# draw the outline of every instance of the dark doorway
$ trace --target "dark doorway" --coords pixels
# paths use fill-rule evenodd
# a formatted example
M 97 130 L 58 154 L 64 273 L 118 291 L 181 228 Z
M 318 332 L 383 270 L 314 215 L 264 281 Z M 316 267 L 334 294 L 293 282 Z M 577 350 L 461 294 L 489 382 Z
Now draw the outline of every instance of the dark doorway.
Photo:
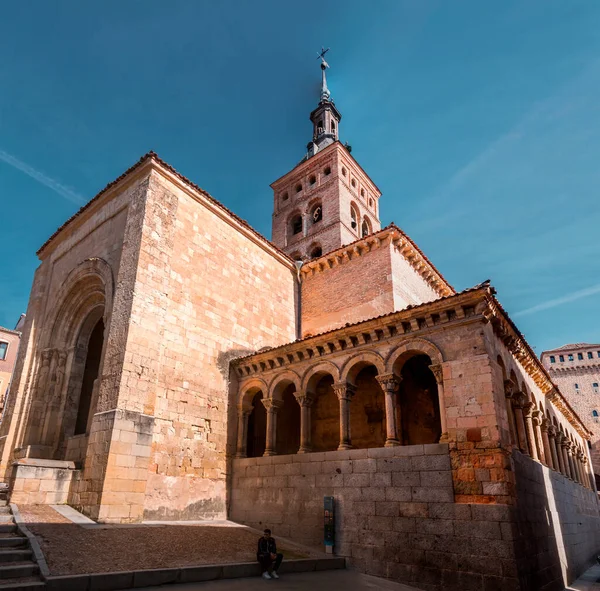
M 247 457 L 259 457 L 264 454 L 266 445 L 266 410 L 261 401 L 263 397 L 262 392 L 259 391 L 254 397 L 252 403 L 253 409 L 248 419 Z
M 356 391 L 350 404 L 351 442 L 354 448 L 370 448 L 383 447 L 386 439 L 385 416 L 385 401 L 383 391 L 376 379 L 377 371 L 375 366 L 370 365 L 363 368 L 358 374 L 355 380 L 356 384 Z
M 88 423 L 94 387 L 94 383 L 98 376 L 102 352 L 104 336 L 104 324 L 101 318 L 92 331 L 88 344 L 87 353 L 78 408 L 74 435 L 85 434 L 88 427 Z
M 311 408 L 311 448 L 313 452 L 329 451 L 333 451 L 337 449 L 340 439 L 339 403 L 332 386 L 334 381 L 331 375 L 326 375 L 320 379 L 315 388 L 313 404 Z
M 275 447 L 277 454 L 283 455 L 288 454 L 296 454 L 300 446 L 300 430 L 301 412 L 300 407 L 294 395 L 295 389 L 295 385 L 291 384 L 285 388 L 282 397 L 283 405 L 278 411 L 277 415 L 276 436 Z
M 441 425 L 437 385 L 434 374 L 429 368 L 431 361 L 427 355 L 416 355 L 408 360 L 401 369 L 402 379 L 400 386 L 399 394 L 401 409 L 402 431 L 402 444 L 409 445 L 438 443 L 441 436 Z

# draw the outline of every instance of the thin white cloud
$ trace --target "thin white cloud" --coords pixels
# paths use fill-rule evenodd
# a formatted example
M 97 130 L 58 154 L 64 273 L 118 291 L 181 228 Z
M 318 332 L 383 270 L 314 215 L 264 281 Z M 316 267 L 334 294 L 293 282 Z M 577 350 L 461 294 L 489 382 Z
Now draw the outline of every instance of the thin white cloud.
M 78 205 L 82 205 L 86 199 L 68 187 L 51 178 L 10 154 L 0 149 L 0 160 L 29 176 L 41 184 L 47 187 L 66 199 Z
M 537 313 L 537 312 L 549 309 L 577 300 L 599 293 L 600 293 L 600 284 L 573 292 L 565 296 L 547 301 L 527 309 L 523 310 L 512 315 L 514 317 L 527 315 Z

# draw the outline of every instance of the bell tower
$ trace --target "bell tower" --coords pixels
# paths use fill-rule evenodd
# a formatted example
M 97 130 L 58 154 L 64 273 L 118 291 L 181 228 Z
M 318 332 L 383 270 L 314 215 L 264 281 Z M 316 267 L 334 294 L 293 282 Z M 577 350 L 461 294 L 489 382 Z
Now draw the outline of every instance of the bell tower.
M 324 57 L 328 50 L 323 49 L 319 54 L 321 73 L 321 87 L 318 105 L 309 115 L 313 126 L 313 136 L 307 147 L 306 155 L 292 170 L 271 184 L 274 194 L 274 209 L 272 225 L 272 241 L 294 259 L 308 260 L 332 251 L 380 229 L 379 210 L 379 200 L 381 192 L 350 153 L 350 148 L 341 144 L 339 140 L 339 130 L 341 115 L 334 103 L 327 85 L 326 72 L 329 66 Z

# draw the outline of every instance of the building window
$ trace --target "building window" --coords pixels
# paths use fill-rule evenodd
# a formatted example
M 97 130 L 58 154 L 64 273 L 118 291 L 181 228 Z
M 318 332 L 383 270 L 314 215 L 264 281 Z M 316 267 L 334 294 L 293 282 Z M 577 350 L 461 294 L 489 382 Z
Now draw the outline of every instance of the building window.
M 576 393 L 579 393 L 580 392 L 579 388 L 579 384 L 577 383 L 574 384 L 574 385 Z
M 578 353 L 578 360 L 583 360 L 583 355 L 582 353 Z
M 598 358 L 600 358 L 600 351 L 598 351 L 597 354 Z
M 286 191 L 282 196 L 282 200 L 285 201 L 289 198 L 289 195 Z
M 564 355 L 559 355 L 559 360 L 560 362 L 564 362 Z
M 302 186 L 301 184 L 297 184 L 295 189 L 296 191 L 296 193 L 298 193 L 302 191 Z
M 371 198 L 369 198 L 369 207 L 373 208 L 374 204 L 373 199 Z
M 599 422 L 599 415 L 597 410 L 593 410 L 592 412 L 592 416 L 595 422 Z
M 592 384 L 593 389 L 594 393 L 598 393 L 599 391 L 599 383 L 596 382 Z
M 592 352 L 589 352 L 587 353 L 588 359 L 593 359 L 593 354 Z
M 311 259 L 314 259 L 322 256 L 322 250 L 321 246 L 316 246 L 312 249 L 311 254 Z
M 5 360 L 7 355 L 8 343 L 6 342 L 0 342 L 0 360 Z
M 361 189 L 360 193 L 363 198 L 365 197 L 365 193 L 364 189 Z
M 314 175 L 312 175 L 309 180 L 310 185 L 314 185 L 316 182 L 316 176 Z
M 317 223 L 321 221 L 322 219 L 322 206 L 319 204 L 312 209 L 311 216 L 313 223 Z
M 555 363 L 556 361 L 555 356 L 550 356 L 550 361 L 551 363 Z
M 298 234 L 302 232 L 302 218 L 299 214 L 293 218 L 291 222 L 292 230 L 292 234 L 294 235 Z
M 355 188 L 356 188 L 356 183 L 355 179 L 352 179 L 351 184 L 352 187 Z
M 343 166 L 342 169 L 342 175 L 345 177 L 347 174 L 347 172 L 345 168 Z
M 325 176 L 329 176 L 331 173 L 331 169 L 329 166 L 325 168 L 324 171 Z
M 571 361 L 575 360 L 574 359 L 574 358 L 573 354 L 569 354 L 568 356 L 568 360 Z
M 334 135 L 336 130 L 336 125 L 334 121 L 332 121 L 331 124 L 331 131 Z

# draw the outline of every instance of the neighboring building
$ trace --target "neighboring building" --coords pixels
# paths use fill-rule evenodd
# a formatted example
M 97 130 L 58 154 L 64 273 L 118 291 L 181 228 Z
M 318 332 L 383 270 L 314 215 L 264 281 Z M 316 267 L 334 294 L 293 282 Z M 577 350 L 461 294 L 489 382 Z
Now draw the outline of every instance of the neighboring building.
M 21 334 L 18 330 L 13 330 L 6 328 L 0 326 L 0 414 L 3 413 L 6 397 L 13 373 L 17 358 Z
M 429 589 L 561 589 L 592 562 L 600 545 L 600 518 L 587 447 L 588 431 L 499 303 L 489 282 L 457 293 L 411 239 L 394 225 L 379 228 L 379 190 L 338 138 L 341 117 L 328 92 L 323 64 L 321 100 L 311 115 L 314 135 L 304 159 L 274 184 L 273 244 L 151 152 L 97 195 L 41 247 L 24 328 L 24 341 L 0 434 L 0 468 L 14 503 L 69 503 L 98 521 L 124 523 L 156 520 L 230 518 L 255 526 L 272 525 L 276 533 L 321 548 L 323 495 L 334 495 L 336 506 L 336 550 L 356 569 Z
M 590 431 L 594 434 L 590 442 L 591 446 L 591 457 L 597 484 L 600 485 L 600 344 L 574 343 L 541 353 L 541 359 L 551 378 Z

